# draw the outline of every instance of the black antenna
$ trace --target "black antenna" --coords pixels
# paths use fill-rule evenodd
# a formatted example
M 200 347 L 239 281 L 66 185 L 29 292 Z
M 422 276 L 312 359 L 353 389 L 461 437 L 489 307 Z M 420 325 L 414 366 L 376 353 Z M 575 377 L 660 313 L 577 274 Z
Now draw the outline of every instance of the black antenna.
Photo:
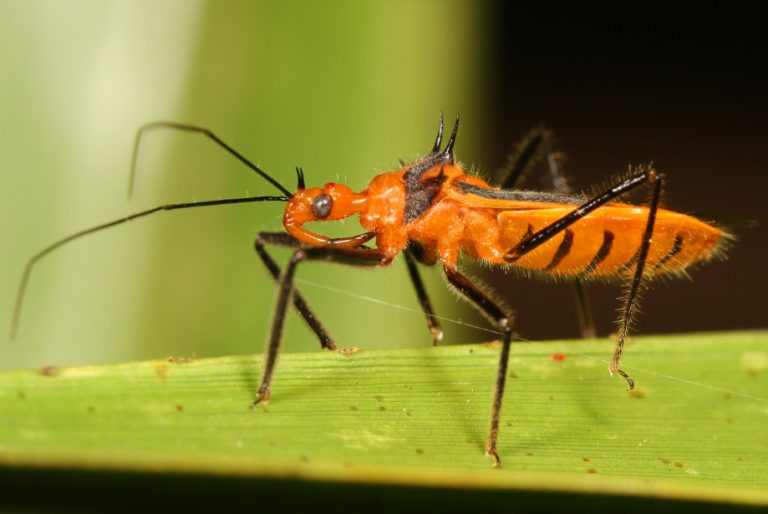
M 245 197 L 184 203 L 166 204 L 142 211 L 77 232 L 59 240 L 47 246 L 34 255 L 27 262 L 17 292 L 10 328 L 10 338 L 15 339 L 26 289 L 34 264 L 44 257 L 63 245 L 86 235 L 162 211 L 230 204 L 234 204 L 267 201 L 289 201 L 289 196 L 259 196 L 257 197 Z
M 163 128 L 198 133 L 203 135 L 214 141 L 218 145 L 228 152 L 279 190 L 283 194 L 290 197 L 291 193 L 277 181 L 266 173 L 236 150 L 226 143 L 209 129 L 188 124 L 165 121 L 156 121 L 142 126 L 138 131 L 135 139 L 130 169 L 128 189 L 128 197 L 131 197 L 136 179 L 138 156 L 142 139 L 145 133 L 152 130 Z
M 450 162 L 453 162 L 454 160 L 453 150 L 456 138 L 459 125 L 459 114 L 457 113 L 456 117 L 456 121 L 450 138 L 447 144 L 443 153 L 444 156 L 449 159 Z
M 439 122 L 439 127 L 436 139 L 431 153 L 436 153 L 440 151 L 440 147 L 441 145 L 444 125 L 443 122 L 443 115 L 440 111 Z
M 304 174 L 303 169 L 297 166 L 296 168 L 297 178 L 297 190 L 302 190 L 306 188 L 305 183 L 305 178 Z

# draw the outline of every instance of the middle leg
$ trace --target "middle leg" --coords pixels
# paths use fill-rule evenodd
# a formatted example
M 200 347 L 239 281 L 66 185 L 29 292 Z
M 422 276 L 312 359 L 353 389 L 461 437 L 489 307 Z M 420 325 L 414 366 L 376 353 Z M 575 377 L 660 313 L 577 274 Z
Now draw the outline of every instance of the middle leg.
M 513 317 L 509 311 L 490 298 L 488 294 L 483 291 L 468 278 L 459 272 L 455 267 L 446 265 L 444 269 L 448 281 L 470 302 L 479 308 L 481 312 L 491 319 L 502 332 L 502 346 L 494 396 L 488 437 L 485 450 L 487 455 L 492 458 L 494 467 L 499 467 L 501 463 L 497 450 L 497 444 L 501 409 L 506 378 L 509 355 L 511 343 Z

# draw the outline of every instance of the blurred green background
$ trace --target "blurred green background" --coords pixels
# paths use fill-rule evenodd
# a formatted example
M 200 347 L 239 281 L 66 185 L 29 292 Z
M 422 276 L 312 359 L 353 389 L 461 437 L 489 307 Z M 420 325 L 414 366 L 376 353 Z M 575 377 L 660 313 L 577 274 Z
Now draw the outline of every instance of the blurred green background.
M 131 201 L 126 200 L 127 175 L 134 135 L 141 124 L 160 118 L 208 126 L 292 190 L 295 186 L 295 165 L 304 167 L 309 185 L 341 180 L 360 191 L 374 174 L 397 166 L 398 159 L 411 159 L 431 148 L 440 110 L 466 115 L 457 151 L 469 157 L 485 123 L 475 93 L 486 53 L 476 28 L 483 26 L 483 9 L 468 2 L 251 2 L 155 1 L 0 2 L 0 57 L 5 75 L 0 84 L 2 140 L 2 284 L 0 328 L 7 332 L 14 290 L 25 259 L 44 245 L 71 232 L 157 204 L 277 192 L 202 136 L 155 131 L 145 141 L 136 193 Z M 267 333 L 276 289 L 251 248 L 256 231 L 281 229 L 281 204 L 248 205 L 159 214 L 73 243 L 39 262 L 30 282 L 18 339 L 0 344 L 0 367 L 102 362 L 179 355 L 204 356 L 261 352 Z M 421 315 L 378 306 L 308 285 L 304 292 L 341 345 L 373 347 L 430 344 Z M 402 262 L 389 269 L 370 273 L 309 263 L 299 277 L 335 288 L 418 309 Z M 313 350 L 319 345 L 293 314 L 286 331 L 285 350 Z M 433 272 L 426 275 L 432 289 L 442 287 Z M 353 221 L 341 229 L 348 234 L 360 232 Z M 452 309 L 452 298 L 437 303 Z
M 340 180 L 360 191 L 373 176 L 430 149 L 439 113 L 463 115 L 456 153 L 461 160 L 493 171 L 523 131 L 543 121 L 557 133 L 577 188 L 591 186 L 629 165 L 654 161 L 670 178 L 669 201 L 675 209 L 716 213 L 727 217 L 765 219 L 763 155 L 766 116 L 766 60 L 753 41 L 761 33 L 743 25 L 748 13 L 735 20 L 713 9 L 696 8 L 710 19 L 695 24 L 684 6 L 604 20 L 605 9 L 529 10 L 507 2 L 439 1 L 174 1 L 0 0 L 0 216 L 0 333 L 7 333 L 14 294 L 25 260 L 43 246 L 74 231 L 162 203 L 277 193 L 202 136 L 156 131 L 145 140 L 135 198 L 126 200 L 127 177 L 134 134 L 144 122 L 165 119 L 208 126 L 292 190 L 295 165 L 304 167 L 310 186 Z M 267 336 L 276 289 L 251 248 L 256 231 L 281 229 L 281 204 L 251 204 L 161 214 L 77 241 L 40 262 L 32 276 L 17 341 L 0 341 L 0 368 L 106 362 L 180 355 L 206 356 L 261 352 Z M 431 344 L 402 261 L 385 270 L 366 271 L 307 263 L 298 277 L 343 291 L 302 284 L 303 291 L 340 345 L 369 348 Z M 764 267 L 768 246 L 761 230 L 743 231 L 728 264 L 713 264 L 695 274 L 695 285 L 682 280 L 647 294 L 640 332 L 765 327 Z M 517 329 L 528 338 L 576 336 L 575 316 L 567 287 L 511 279 L 499 273 L 490 278 L 519 313 Z M 426 282 L 440 315 L 477 322 L 477 316 L 447 292 L 436 270 L 424 270 Z M 601 335 L 611 330 L 618 289 L 596 287 L 595 311 Z M 283 347 L 289 351 L 317 349 L 316 339 L 292 313 Z M 447 323 L 447 342 L 491 338 Z M 358 233 L 356 221 L 348 221 L 333 233 Z M 355 297 L 364 295 L 409 309 L 405 311 Z

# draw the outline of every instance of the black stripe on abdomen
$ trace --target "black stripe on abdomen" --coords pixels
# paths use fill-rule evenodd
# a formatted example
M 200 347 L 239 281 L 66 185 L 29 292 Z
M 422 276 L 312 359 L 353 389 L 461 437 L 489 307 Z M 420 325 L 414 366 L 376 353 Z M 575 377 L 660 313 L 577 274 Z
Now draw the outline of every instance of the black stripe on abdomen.
M 558 264 L 567 256 L 571 249 L 573 244 L 574 234 L 572 230 L 566 228 L 563 240 L 561 242 L 550 263 L 543 270 L 549 271 L 557 267 Z
M 674 241 L 673 246 L 667 255 L 654 267 L 654 271 L 659 269 L 669 262 L 670 260 L 682 250 L 683 242 L 683 237 L 679 234 L 677 234 Z
M 598 265 L 606 259 L 611 251 L 613 242 L 615 236 L 613 232 L 605 230 L 603 233 L 603 242 L 592 260 L 582 273 L 585 275 L 591 274 L 596 269 Z

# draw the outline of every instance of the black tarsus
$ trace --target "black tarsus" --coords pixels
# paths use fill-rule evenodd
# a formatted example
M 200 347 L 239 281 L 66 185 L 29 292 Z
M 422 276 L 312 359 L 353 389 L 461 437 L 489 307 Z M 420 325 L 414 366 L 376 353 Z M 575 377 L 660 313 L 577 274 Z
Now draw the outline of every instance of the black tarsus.
M 11 324 L 10 333 L 10 338 L 14 339 L 16 335 L 25 292 L 31 272 L 35 263 L 45 256 L 63 245 L 86 235 L 118 225 L 139 218 L 163 211 L 168 211 L 189 208 L 267 201 L 289 201 L 287 196 L 260 196 L 258 197 L 246 197 L 225 199 L 182 203 L 166 204 L 142 211 L 77 232 L 59 240 L 47 246 L 31 257 L 27 262 L 17 292 Z
M 145 133 L 152 130 L 164 128 L 197 133 L 204 135 L 213 141 L 248 167 L 270 183 L 285 195 L 289 197 L 293 194 L 285 188 L 278 182 L 235 149 L 225 142 L 209 129 L 189 124 L 166 121 L 156 121 L 144 125 L 139 129 L 135 138 L 129 177 L 128 192 L 128 197 L 131 197 L 134 187 L 136 176 L 137 163 L 141 142 Z

